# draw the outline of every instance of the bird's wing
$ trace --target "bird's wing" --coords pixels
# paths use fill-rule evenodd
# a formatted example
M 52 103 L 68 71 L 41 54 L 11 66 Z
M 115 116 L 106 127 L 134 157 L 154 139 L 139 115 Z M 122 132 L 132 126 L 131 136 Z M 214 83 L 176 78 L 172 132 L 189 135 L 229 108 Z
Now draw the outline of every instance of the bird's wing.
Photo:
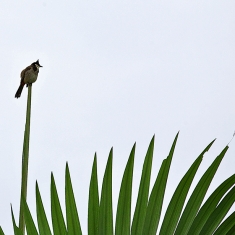
M 26 67 L 24 70 L 22 70 L 20 77 L 21 75 L 21 81 L 24 77 L 26 72 L 27 71 L 31 69 L 31 66 Z

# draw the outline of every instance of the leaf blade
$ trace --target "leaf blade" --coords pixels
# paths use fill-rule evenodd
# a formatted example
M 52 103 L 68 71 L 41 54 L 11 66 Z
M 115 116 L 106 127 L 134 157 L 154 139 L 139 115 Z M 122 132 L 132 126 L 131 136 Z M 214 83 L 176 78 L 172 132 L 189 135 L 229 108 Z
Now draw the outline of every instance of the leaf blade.
M 45 234 L 52 235 L 47 218 L 45 212 L 42 200 L 39 189 L 38 184 L 36 181 L 36 209 L 37 217 L 39 232 L 41 234 Z
M 134 161 L 135 149 L 136 145 L 135 143 L 132 149 L 127 163 L 125 169 L 123 176 L 120 190 L 119 195 L 117 209 L 116 217 L 115 230 L 115 235 L 121 235 L 125 234 L 126 235 L 130 235 L 130 231 L 131 211 L 131 203 L 132 187 L 133 171 Z
M 218 228 L 215 232 L 214 235 L 229 234 L 230 230 L 235 226 L 235 212 L 233 212 Z M 235 228 L 234 231 L 232 232 L 235 232 Z
M 112 201 L 112 163 L 113 153 L 113 149 L 111 149 L 110 152 L 107 163 L 103 179 L 102 187 L 100 204 L 99 213 L 99 227 L 98 231 L 99 231 L 98 235 L 112 235 L 113 233 L 113 220 Z
M 207 191 L 212 180 L 228 148 L 228 146 L 226 146 L 213 162 L 201 178 L 190 197 L 181 217 L 175 232 L 175 235 L 186 235 L 188 232 L 198 211 Z
M 27 234 L 34 235 L 38 235 L 38 233 L 34 222 L 31 214 L 26 201 L 23 197 L 22 200 L 23 198 L 22 204 L 23 202 L 23 212 L 26 226 Z
M 99 217 L 99 198 L 98 185 L 97 166 L 97 157 L 95 153 L 92 169 L 92 172 L 90 181 L 89 192 L 88 211 L 88 235 L 98 235 Z
M 193 225 L 192 223 L 191 227 L 189 231 L 189 234 L 196 235 L 198 235 L 201 231 L 206 222 L 215 209 L 222 198 L 225 194 L 235 183 L 235 174 L 234 174 L 217 187 L 217 188 L 210 196 L 201 208 L 198 213 L 194 220 Z
M 4 233 L 1 226 L 0 227 L 0 235 L 4 235 Z
M 167 158 L 163 160 L 162 164 L 157 177 L 154 184 L 149 200 L 147 208 L 143 233 L 143 235 L 155 235 L 157 231 L 159 221 L 163 202 L 166 185 L 169 172 L 171 163 L 175 148 L 179 133 L 180 132 L 178 132 L 174 140 Z
M 181 180 L 176 189 L 171 199 L 165 214 L 163 222 L 160 231 L 160 235 L 168 234 L 169 235 L 173 234 L 181 214 L 182 210 L 184 204 L 190 187 L 197 171 L 202 161 L 204 155 L 210 148 L 214 142 L 214 139 L 202 152 L 194 162 L 186 173 Z
M 134 235 L 141 235 L 142 233 L 147 207 L 149 192 L 150 178 L 151 174 L 152 162 L 154 146 L 154 135 L 150 142 L 145 158 L 142 170 L 142 173 L 139 188 L 137 200 L 132 224 L 131 229 L 131 234 Z
M 14 216 L 12 206 L 11 204 L 11 213 L 13 226 L 14 232 L 15 235 L 23 235 L 23 233 L 20 229 L 20 228 L 17 227 Z M 21 205 L 22 207 L 22 214 L 23 212 L 23 205 Z
M 72 186 L 70 174 L 69 170 L 68 163 L 66 163 L 65 184 L 65 189 L 66 213 L 67 223 L 68 235 L 82 235 L 82 233 L 79 218 L 78 214 Z
M 67 232 L 65 222 L 61 208 L 55 183 L 54 177 L 52 173 L 51 174 L 51 209 L 52 223 L 54 235 L 63 235 L 67 234 Z
M 211 214 L 210 216 L 203 227 L 200 233 L 200 235 L 207 234 L 213 234 L 213 233 L 219 225 L 222 220 L 229 210 L 233 204 L 235 200 L 235 185 L 222 200 L 218 206 L 216 208 Z

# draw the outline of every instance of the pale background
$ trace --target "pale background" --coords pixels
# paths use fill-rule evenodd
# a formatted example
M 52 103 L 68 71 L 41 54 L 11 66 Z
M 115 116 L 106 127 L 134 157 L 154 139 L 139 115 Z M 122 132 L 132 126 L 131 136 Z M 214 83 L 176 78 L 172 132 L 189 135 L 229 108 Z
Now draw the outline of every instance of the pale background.
M 99 181 L 100 186 L 110 147 L 114 147 L 113 177 L 114 211 L 116 207 L 118 191 L 126 162 L 133 144 L 137 142 L 134 176 L 133 200 L 135 203 L 142 164 L 150 140 L 155 133 L 155 148 L 152 177 L 155 178 L 161 162 L 167 155 L 176 133 L 180 130 L 180 134 L 173 160 L 166 193 L 167 204 L 178 182 L 199 154 L 213 139 L 218 138 L 205 158 L 197 175 L 197 180 L 229 141 L 232 137 L 235 129 L 235 101 L 234 97 L 235 83 L 235 1 L 229 1 L 110 1 L 3 1 L 0 5 L 0 74 L 1 80 L 0 105 L 1 109 L 0 162 L 1 169 L 0 174 L 0 224 L 6 234 L 13 234 L 10 211 L 11 202 L 18 222 L 21 170 L 21 159 L 26 107 L 27 89 L 23 90 L 22 97 L 18 100 L 13 97 L 19 85 L 21 70 L 38 59 L 43 67 L 40 72 L 38 80 L 33 86 L 30 153 L 29 166 L 28 201 L 35 219 L 35 181 L 38 181 L 43 200 L 48 214 L 50 210 L 49 196 L 50 172 L 54 173 L 60 198 L 64 208 L 64 171 L 67 160 L 69 164 L 83 232 L 87 234 L 87 205 L 89 182 L 94 153 L 97 152 Z M 233 141 L 209 189 L 210 193 L 223 181 L 235 172 L 235 141 Z

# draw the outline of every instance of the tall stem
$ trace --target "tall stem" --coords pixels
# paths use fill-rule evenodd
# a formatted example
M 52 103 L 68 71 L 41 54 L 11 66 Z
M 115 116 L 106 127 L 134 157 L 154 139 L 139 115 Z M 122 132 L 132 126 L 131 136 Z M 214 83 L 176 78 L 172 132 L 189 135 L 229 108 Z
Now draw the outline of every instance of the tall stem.
M 23 214 L 23 205 L 22 201 L 24 197 L 25 201 L 27 197 L 27 189 L 28 173 L 28 169 L 29 149 L 30 129 L 30 124 L 31 104 L 31 99 L 32 85 L 31 83 L 28 87 L 28 97 L 27 102 L 26 119 L 24 137 L 23 149 L 22 158 L 22 170 L 21 189 L 20 208 L 19 223 L 19 227 L 23 234 L 25 234 L 25 222 Z

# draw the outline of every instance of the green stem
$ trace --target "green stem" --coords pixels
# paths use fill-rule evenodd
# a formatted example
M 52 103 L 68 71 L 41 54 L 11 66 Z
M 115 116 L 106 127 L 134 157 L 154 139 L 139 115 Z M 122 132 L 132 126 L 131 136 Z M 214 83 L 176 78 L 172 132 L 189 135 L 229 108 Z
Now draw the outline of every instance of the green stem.
M 30 123 L 31 103 L 31 99 L 32 85 L 31 83 L 28 87 L 28 98 L 27 103 L 26 120 L 24 136 L 23 150 L 22 157 L 22 171 L 21 190 L 20 208 L 19 223 L 19 227 L 23 234 L 25 234 L 25 223 L 23 213 L 23 207 L 22 200 L 24 197 L 26 201 L 27 195 L 27 190 L 28 170 L 28 164 L 29 152 L 29 148 L 30 128 Z

